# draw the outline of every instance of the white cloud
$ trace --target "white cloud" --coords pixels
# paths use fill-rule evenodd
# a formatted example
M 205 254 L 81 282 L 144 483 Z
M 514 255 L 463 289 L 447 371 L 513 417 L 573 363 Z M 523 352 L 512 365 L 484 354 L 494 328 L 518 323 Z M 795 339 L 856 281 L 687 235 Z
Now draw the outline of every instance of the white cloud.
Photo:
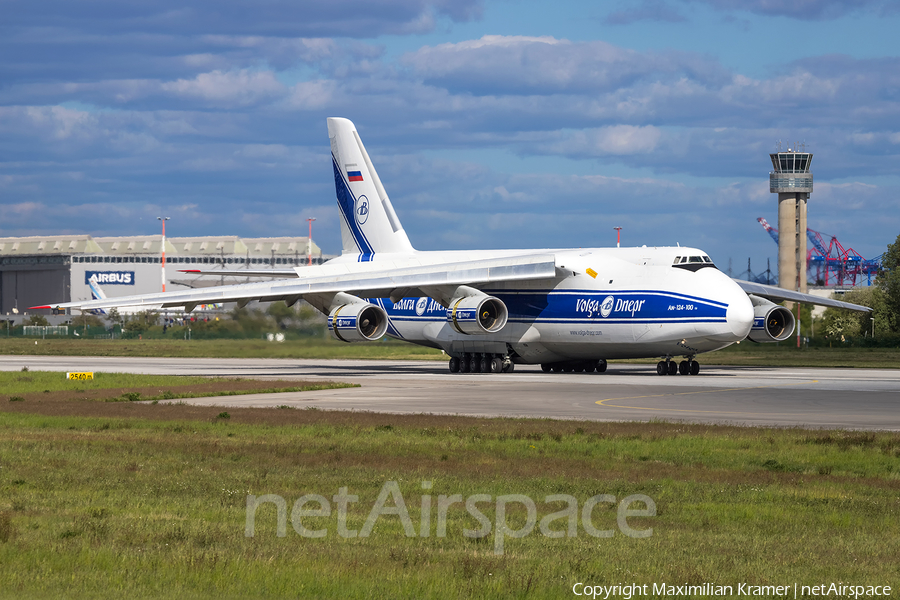
M 256 71 L 243 70 L 234 72 L 213 71 L 208 73 L 203 73 L 190 80 L 180 79 L 176 81 L 163 83 L 159 86 L 162 91 L 173 95 L 199 99 L 220 105 L 224 104 L 240 106 L 247 106 L 285 94 L 288 89 L 269 71 Z

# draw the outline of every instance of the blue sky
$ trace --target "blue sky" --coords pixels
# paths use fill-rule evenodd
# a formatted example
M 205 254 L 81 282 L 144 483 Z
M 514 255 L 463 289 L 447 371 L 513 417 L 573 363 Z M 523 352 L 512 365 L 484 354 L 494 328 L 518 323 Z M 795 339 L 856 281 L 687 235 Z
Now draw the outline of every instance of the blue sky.
M 735 274 L 745 269 L 748 256 L 759 273 L 777 249 L 755 218 L 777 222 L 775 197 L 768 192 L 769 151 L 801 141 L 815 154 L 809 224 L 871 258 L 900 234 L 900 43 L 900 13 L 894 0 L 664 0 L 559 3 L 503 0 L 416 0 L 311 2 L 216 0 L 191 3 L 114 1 L 28 3 L 0 0 L 0 237 L 73 233 L 141 235 L 157 232 L 157 216 L 168 215 L 171 236 L 219 235 L 264 236 L 306 235 L 306 217 L 317 217 L 313 236 L 326 252 L 339 252 L 340 242 L 325 118 L 340 115 L 354 120 L 414 246 L 422 250 L 521 247 L 588 247 L 614 244 L 614 226 L 622 226 L 623 245 L 699 245 L 724 268 L 732 258 Z

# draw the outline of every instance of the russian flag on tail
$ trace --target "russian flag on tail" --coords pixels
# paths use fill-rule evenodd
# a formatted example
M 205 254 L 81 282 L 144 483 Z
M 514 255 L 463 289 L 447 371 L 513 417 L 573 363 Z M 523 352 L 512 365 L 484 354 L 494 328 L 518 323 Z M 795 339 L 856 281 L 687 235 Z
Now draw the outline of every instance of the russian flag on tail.
M 348 180 L 351 182 L 359 181 L 363 181 L 363 177 L 361 171 L 348 171 Z

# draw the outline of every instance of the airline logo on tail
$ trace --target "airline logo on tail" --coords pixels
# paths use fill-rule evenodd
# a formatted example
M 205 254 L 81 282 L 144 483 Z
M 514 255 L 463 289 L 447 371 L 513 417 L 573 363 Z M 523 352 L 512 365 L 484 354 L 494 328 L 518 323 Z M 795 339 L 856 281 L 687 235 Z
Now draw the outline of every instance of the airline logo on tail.
M 356 199 L 354 210 L 357 222 L 362 226 L 367 221 L 369 213 L 369 202 L 365 194 Z

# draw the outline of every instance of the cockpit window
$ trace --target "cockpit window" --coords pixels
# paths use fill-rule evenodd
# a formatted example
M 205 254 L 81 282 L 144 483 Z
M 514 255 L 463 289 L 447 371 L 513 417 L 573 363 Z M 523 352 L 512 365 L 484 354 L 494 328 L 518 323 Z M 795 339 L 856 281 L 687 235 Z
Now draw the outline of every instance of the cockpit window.
M 708 255 L 704 255 L 700 256 L 676 256 L 673 262 L 673 267 L 688 270 L 694 272 L 704 268 L 716 268 L 715 265 Z

